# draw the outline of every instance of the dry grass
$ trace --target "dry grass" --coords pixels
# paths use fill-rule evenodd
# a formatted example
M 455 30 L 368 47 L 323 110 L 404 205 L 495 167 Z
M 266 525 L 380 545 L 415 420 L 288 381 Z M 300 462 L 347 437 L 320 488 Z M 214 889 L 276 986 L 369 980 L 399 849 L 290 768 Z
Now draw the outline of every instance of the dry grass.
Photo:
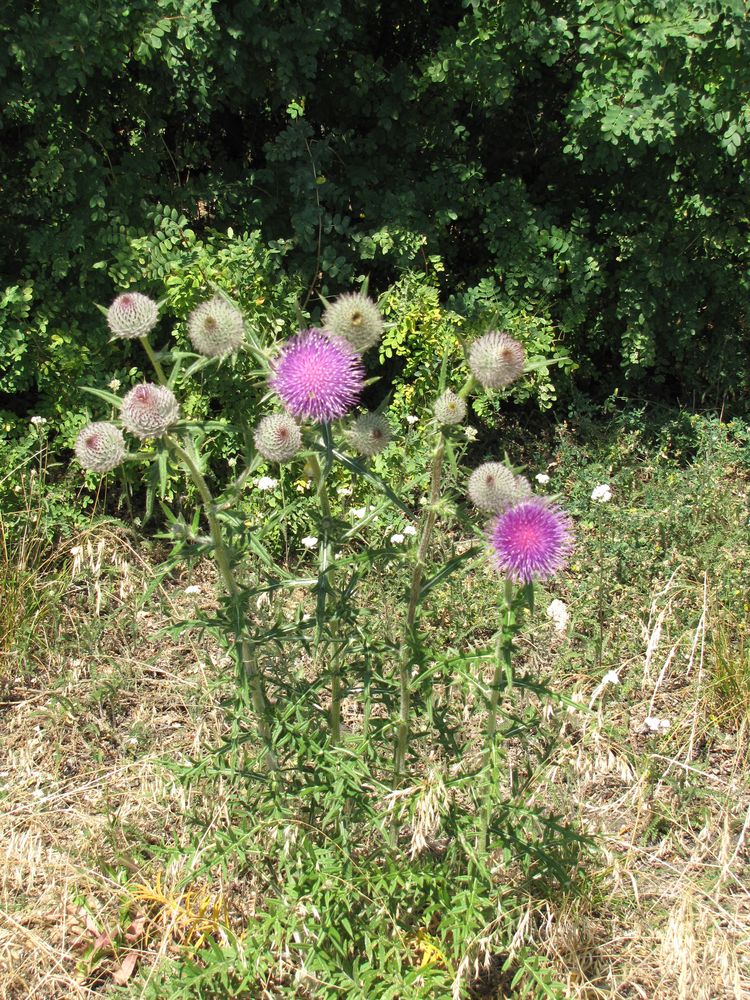
M 207 936 L 227 941 L 256 906 L 252 884 L 235 885 L 230 877 L 200 875 L 201 846 L 162 867 L 151 860 L 148 845 L 188 843 L 186 819 L 201 793 L 174 781 L 158 762 L 165 757 L 183 761 L 215 743 L 222 727 L 215 684 L 223 665 L 208 643 L 166 642 L 157 632 L 176 612 L 211 603 L 211 578 L 172 580 L 146 611 L 135 604 L 151 572 L 138 548 L 123 534 L 106 529 L 78 538 L 72 552 L 58 553 L 54 572 L 66 575 L 57 617 L 40 618 L 32 673 L 16 674 L 0 698 L 0 998 L 45 1000 L 100 996 L 133 973 Z M 560 638 L 541 614 L 525 641 L 524 656 L 553 673 L 582 710 L 555 709 L 549 721 L 561 737 L 550 767 L 539 774 L 534 801 L 556 807 L 597 838 L 601 848 L 584 873 L 591 892 L 556 908 L 541 902 L 519 914 L 514 949 L 531 946 L 547 955 L 571 1000 L 611 997 L 675 1000 L 739 1000 L 750 996 L 750 778 L 747 767 L 748 697 L 746 621 L 717 604 L 710 575 L 678 564 L 646 599 L 635 589 L 620 591 L 609 609 L 627 656 L 604 666 L 617 672 L 619 684 L 605 683 L 571 667 L 588 623 L 578 623 L 572 639 Z M 416 856 L 438 835 L 444 796 L 441 775 L 426 770 L 411 847 Z M 204 804 L 208 832 L 225 817 L 220 789 Z M 465 958 L 480 970 L 486 956 L 479 941 L 476 953 Z M 202 586 L 196 598 L 184 594 L 187 582 Z M 648 726 L 646 719 L 668 720 L 669 726 Z

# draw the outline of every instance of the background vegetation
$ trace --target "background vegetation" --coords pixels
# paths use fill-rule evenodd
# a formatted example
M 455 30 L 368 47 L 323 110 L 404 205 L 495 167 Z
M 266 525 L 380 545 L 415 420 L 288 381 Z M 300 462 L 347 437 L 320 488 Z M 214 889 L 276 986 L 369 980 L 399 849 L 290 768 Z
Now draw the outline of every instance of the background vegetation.
M 327 0 L 311 5 L 260 0 L 9 1 L 0 7 L 0 176 L 5 222 L 0 254 L 0 989 L 1 999 L 281 997 L 517 997 L 737 999 L 750 995 L 748 864 L 750 684 L 747 401 L 750 378 L 749 21 L 745 0 Z M 518 664 L 558 694 L 551 701 L 517 689 L 502 766 L 508 821 L 487 868 L 462 868 L 461 794 L 444 782 L 445 759 L 421 760 L 404 798 L 374 803 L 408 818 L 402 857 L 387 861 L 355 809 L 372 776 L 355 697 L 348 706 L 346 754 L 334 759 L 313 726 L 288 723 L 294 751 L 320 765 L 299 771 L 296 803 L 269 800 L 254 774 L 236 774 L 216 752 L 226 739 L 230 663 L 210 637 L 170 631 L 173 622 L 216 613 L 214 573 L 206 561 L 164 573 L 165 539 L 130 471 L 102 481 L 70 466 L 70 444 L 91 412 L 77 387 L 141 380 L 139 345 L 110 344 L 99 304 L 132 287 L 165 301 L 154 341 L 188 345 L 182 319 L 216 282 L 271 339 L 320 316 L 319 296 L 351 289 L 365 275 L 388 324 L 365 402 L 388 401 L 397 443 L 372 463 L 384 480 L 412 483 L 415 510 L 428 483 L 425 422 L 443 356 L 457 360 L 463 340 L 492 325 L 518 336 L 530 356 L 552 362 L 524 379 L 501 409 L 490 396 L 474 399 L 469 463 L 511 447 L 530 477 L 542 472 L 576 521 L 577 551 L 566 575 L 538 593 L 538 608 L 519 642 Z M 219 368 L 176 385 L 186 417 L 233 424 L 205 441 L 211 485 L 232 475 L 258 414 Z M 269 546 L 290 571 L 307 567 L 299 539 L 312 530 L 315 502 L 308 479 L 259 466 L 279 479 L 278 490 L 247 489 L 242 510 L 271 524 Z M 466 634 L 484 642 L 495 594 L 486 579 L 452 579 L 430 606 L 431 639 L 439 647 L 459 608 Z M 479 754 L 486 668 L 436 684 L 434 710 Z M 398 596 L 386 572 L 367 583 L 368 635 L 376 636 Z M 353 522 L 375 497 L 345 476 L 331 482 L 334 513 Z M 173 477 L 165 482 L 164 499 L 190 522 L 195 500 Z M 381 509 L 367 523 L 373 550 L 402 526 Z M 569 632 L 557 633 L 543 611 L 553 597 L 568 604 Z M 463 539 L 441 523 L 434 549 L 444 555 Z M 344 800 L 352 841 L 333 837 Z M 611 483 L 612 503 L 591 504 L 592 488 Z M 301 684 L 311 668 L 301 656 L 290 677 Z M 292 594 L 287 612 L 301 612 L 305 597 Z
M 573 381 L 560 380 L 566 394 L 658 396 L 693 404 L 744 406 L 747 395 L 748 260 L 748 24 L 744 0 L 439 0 L 323 0 L 314 6 L 256 1 L 169 0 L 116 4 L 77 0 L 55 4 L 9 2 L 3 6 L 0 63 L 0 173 L 6 221 L 0 256 L 6 286 L 0 294 L 0 404 L 10 421 L 31 411 L 68 415 L 75 383 L 92 383 L 109 365 L 105 329 L 92 304 L 129 285 L 160 293 L 209 247 L 217 268 L 240 291 L 261 271 L 269 288 L 287 280 L 313 308 L 317 291 L 336 293 L 365 271 L 378 294 L 411 272 L 462 317 L 546 330 L 575 362 Z M 427 316 L 413 325 L 416 343 Z

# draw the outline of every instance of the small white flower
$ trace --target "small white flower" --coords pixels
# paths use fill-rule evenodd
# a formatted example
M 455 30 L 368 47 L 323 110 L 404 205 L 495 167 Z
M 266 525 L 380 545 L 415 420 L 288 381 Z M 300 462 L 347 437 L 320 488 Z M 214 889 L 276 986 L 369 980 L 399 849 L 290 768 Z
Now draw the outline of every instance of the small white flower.
M 406 421 L 409 425 L 413 425 L 417 423 L 419 418 L 416 415 L 410 414 L 405 417 Z
M 390 544 L 400 544 L 404 542 L 405 538 L 404 534 L 400 533 L 395 533 L 390 536 Z
M 113 378 L 108 384 L 108 388 L 112 389 L 112 392 L 116 392 L 120 389 L 121 385 L 121 381 L 117 378 Z
M 569 615 L 567 607 L 564 602 L 558 599 L 554 599 L 549 605 L 546 610 L 546 616 L 552 620 L 554 629 L 559 632 L 565 632 L 569 619 Z
M 465 436 L 468 442 L 472 442 L 476 440 L 478 436 L 478 432 L 475 427 L 467 426 L 464 431 Z
M 185 594 L 192 595 L 200 593 L 200 586 L 192 584 L 188 586 L 184 589 Z
M 70 548 L 70 554 L 76 557 L 82 554 L 82 546 L 77 546 Z
M 36 415 L 30 418 L 31 424 L 38 427 L 45 425 L 47 422 L 46 418 Z
M 550 476 L 544 473 L 540 473 L 535 476 L 536 481 L 544 486 L 550 482 Z
M 591 499 L 596 502 L 603 503 L 609 502 L 612 498 L 612 494 L 611 487 L 607 484 L 600 484 L 591 492 Z
M 352 516 L 356 519 L 363 519 L 366 515 L 368 511 L 366 506 L 361 508 L 355 508 L 351 510 Z
M 318 538 L 314 536 L 307 536 L 301 539 L 301 543 L 304 547 L 308 549 L 312 549 L 316 547 L 318 543 Z
M 614 671 L 610 669 L 605 675 L 603 679 L 603 683 L 616 685 L 620 683 L 618 674 Z
M 236 467 L 237 461 L 237 460 L 236 456 L 233 456 L 227 459 L 227 465 L 231 468 L 232 468 Z
M 259 490 L 264 491 L 272 490 L 278 485 L 278 481 L 274 478 L 266 476 L 263 476 L 256 481 L 256 485 Z
M 671 726 L 671 722 L 666 719 L 661 719 L 657 717 L 649 716 L 644 721 L 644 727 L 651 732 L 666 732 Z
M 417 529 L 412 525 L 407 525 L 403 530 L 403 534 L 409 536 L 417 536 Z
M 336 492 L 340 496 L 351 496 L 353 491 L 351 488 L 345 487 L 339 487 Z

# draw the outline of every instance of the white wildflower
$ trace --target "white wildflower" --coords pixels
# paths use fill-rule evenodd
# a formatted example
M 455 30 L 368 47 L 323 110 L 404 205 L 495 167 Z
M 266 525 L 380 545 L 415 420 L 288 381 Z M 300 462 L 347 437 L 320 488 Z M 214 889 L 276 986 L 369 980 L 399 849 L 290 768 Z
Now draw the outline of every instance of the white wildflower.
M 605 675 L 603 679 L 603 683 L 616 685 L 620 683 L 619 677 L 616 671 L 610 670 Z
M 278 484 L 278 480 L 274 478 L 266 476 L 262 476 L 256 482 L 257 490 L 266 491 L 274 489 Z
M 199 594 L 201 589 L 198 585 L 193 585 L 186 586 L 184 593 L 188 595 L 192 595 Z
M 400 533 L 395 533 L 390 536 L 390 544 L 400 544 L 404 542 L 405 538 L 404 534 Z
M 550 481 L 550 476 L 544 473 L 539 473 L 534 477 L 539 484 L 544 485 L 548 484 Z
M 338 496 L 351 496 L 353 492 L 352 488 L 346 487 L 339 487 L 336 491 Z
M 646 730 L 655 733 L 665 733 L 671 726 L 671 722 L 667 719 L 663 719 L 649 715 L 644 721 L 643 725 Z
M 31 424 L 38 427 L 44 426 L 47 422 L 46 418 L 38 415 L 34 415 L 30 419 Z
M 312 549 L 316 547 L 318 543 L 318 538 L 314 536 L 307 536 L 301 539 L 301 543 L 304 547 L 308 549 Z
M 600 484 L 591 492 L 591 499 L 596 502 L 603 503 L 609 502 L 612 498 L 612 492 L 611 487 L 607 484 Z
M 121 382 L 118 378 L 113 378 L 108 384 L 108 388 L 113 392 L 117 392 L 121 386 Z
M 407 525 L 403 530 L 403 534 L 409 536 L 417 536 L 417 529 L 412 525 Z
M 405 417 L 406 421 L 409 425 L 413 425 L 417 423 L 419 418 L 416 415 L 410 414 Z
M 546 610 L 546 616 L 552 620 L 555 631 L 563 633 L 566 630 L 569 619 L 569 613 L 567 607 L 564 602 L 558 599 L 554 599 L 549 605 Z

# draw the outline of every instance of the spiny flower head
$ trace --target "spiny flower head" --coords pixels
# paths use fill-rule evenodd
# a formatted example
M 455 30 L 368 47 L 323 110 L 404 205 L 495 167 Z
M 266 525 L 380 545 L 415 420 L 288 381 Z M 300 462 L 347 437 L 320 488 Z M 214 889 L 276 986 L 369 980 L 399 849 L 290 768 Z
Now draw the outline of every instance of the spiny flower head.
M 270 461 L 281 463 L 291 460 L 302 448 L 302 438 L 300 430 L 295 420 L 288 414 L 271 414 L 262 418 L 254 432 L 254 440 L 257 451 L 265 458 Z
M 541 499 L 530 499 L 508 509 L 494 518 L 489 527 L 489 543 L 492 562 L 497 570 L 515 583 L 527 584 L 536 579 L 545 579 L 551 577 L 563 567 L 573 544 L 572 526 L 569 517 L 559 508 Z
M 151 383 L 145 383 L 134 386 L 124 397 L 121 406 L 121 419 L 125 429 L 140 439 L 156 438 L 162 436 L 174 424 L 179 420 L 179 406 L 176 398 L 169 388 Z
M 473 342 L 469 349 L 468 361 L 471 372 L 479 383 L 485 388 L 497 389 L 504 388 L 518 378 L 523 372 L 525 354 L 522 345 L 507 333 L 493 331 L 485 334 Z
M 507 466 L 499 462 L 486 462 L 475 469 L 469 478 L 467 492 L 471 501 L 478 509 L 497 513 L 530 495 L 531 487 L 524 477 L 515 475 Z
M 361 293 L 346 293 L 339 296 L 333 303 L 328 305 L 323 315 L 323 324 L 326 329 L 348 341 L 357 352 L 361 354 L 379 342 L 383 332 L 383 320 L 376 304 L 367 296 Z
M 439 424 L 446 425 L 455 425 L 461 423 L 466 417 L 467 408 L 464 399 L 459 396 L 451 390 L 445 390 L 435 403 L 434 410 L 435 416 Z
M 370 457 L 377 455 L 386 448 L 392 439 L 392 430 L 386 418 L 378 413 L 366 413 L 357 417 L 347 432 L 348 441 L 356 451 L 365 456 Z
M 223 356 L 236 352 L 243 343 L 244 335 L 244 324 L 241 312 L 218 295 L 200 305 L 189 315 L 187 324 L 188 335 L 196 352 L 210 358 Z
M 126 339 L 133 339 L 146 336 L 155 325 L 158 319 L 158 307 L 156 302 L 149 297 L 137 292 L 127 292 L 118 296 L 110 306 L 107 312 L 107 320 L 110 330 L 114 336 Z
M 121 464 L 127 453 L 124 439 L 121 430 L 113 424 L 108 422 L 93 422 L 83 427 L 77 435 L 75 446 L 76 457 L 83 468 L 95 472 L 104 473 L 109 471 Z
M 347 341 L 340 337 L 331 336 L 323 330 L 313 328 L 302 331 L 285 343 L 279 355 L 272 364 L 272 375 L 268 383 L 278 394 L 287 410 L 294 416 L 325 423 L 344 416 L 357 403 L 364 384 L 364 369 L 360 357 Z

